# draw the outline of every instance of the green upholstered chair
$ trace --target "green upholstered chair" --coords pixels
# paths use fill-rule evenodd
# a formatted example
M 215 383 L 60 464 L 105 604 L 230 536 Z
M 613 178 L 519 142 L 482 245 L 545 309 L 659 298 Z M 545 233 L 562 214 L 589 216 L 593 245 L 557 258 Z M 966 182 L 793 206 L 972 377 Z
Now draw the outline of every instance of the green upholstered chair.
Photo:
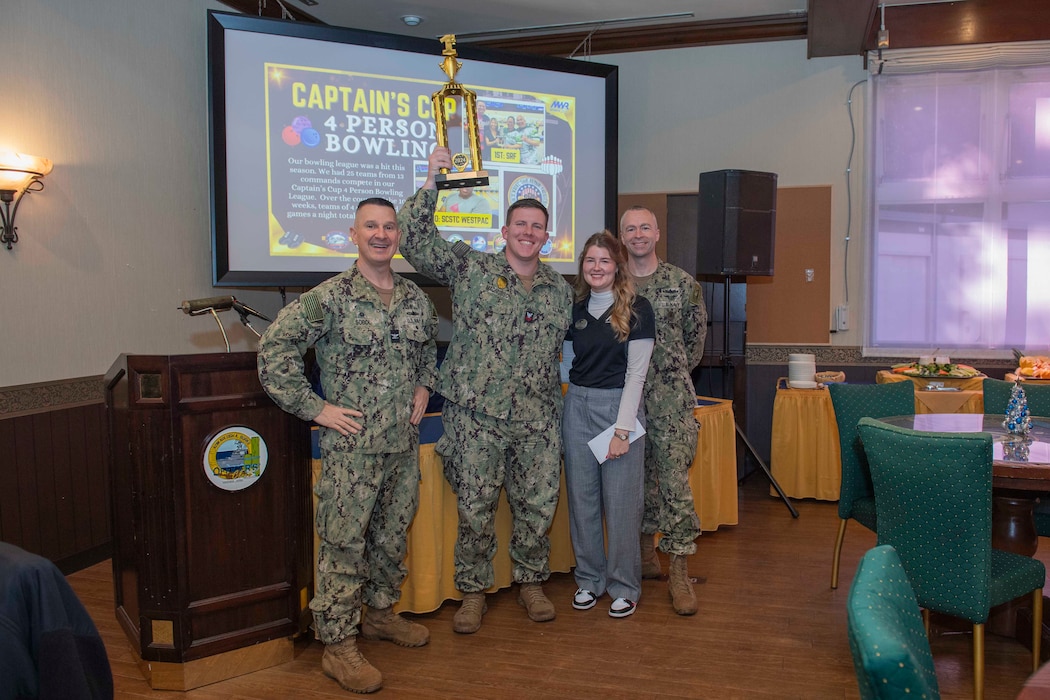
M 834 549 L 831 582 L 832 590 L 838 586 L 841 551 L 848 521 L 854 519 L 869 530 L 876 531 L 876 508 L 871 478 L 865 454 L 856 430 L 857 422 L 864 416 L 879 417 L 914 414 L 914 386 L 911 381 L 882 384 L 829 384 L 829 390 L 835 413 L 840 442 L 841 484 L 838 505 L 840 524 Z
M 986 378 L 983 383 L 984 413 L 989 414 L 1005 414 L 1014 384 L 1008 381 Z M 1030 415 L 1037 416 L 1050 417 L 1050 385 L 1043 385 L 1027 383 L 1022 383 L 1027 399 Z
M 919 607 L 968 620 L 973 624 L 974 698 L 983 698 L 984 658 L 984 624 L 992 607 L 1031 592 L 1034 620 L 1042 620 L 1042 590 L 1045 578 L 1045 565 L 1033 558 L 994 549 L 991 545 L 992 503 L 992 436 L 987 433 L 932 433 L 893 427 L 870 418 L 861 418 L 858 428 L 871 470 L 878 513 L 878 543 L 894 546 L 914 589 Z M 1033 632 L 1033 670 L 1038 669 L 1041 625 L 1035 624 Z
M 1013 382 L 987 378 L 983 383 L 984 413 L 996 415 L 1005 415 L 1013 387 Z M 1050 417 L 1050 385 L 1042 385 L 1026 383 L 1023 385 L 1031 416 Z M 1041 536 L 1050 537 L 1050 498 L 1043 497 L 1033 512 L 1036 532 Z
M 860 695 L 863 700 L 908 698 L 935 700 L 940 696 L 930 645 L 915 594 L 896 552 L 892 546 L 882 545 L 869 550 L 861 560 L 849 592 L 847 604 L 849 642 L 856 672 Z

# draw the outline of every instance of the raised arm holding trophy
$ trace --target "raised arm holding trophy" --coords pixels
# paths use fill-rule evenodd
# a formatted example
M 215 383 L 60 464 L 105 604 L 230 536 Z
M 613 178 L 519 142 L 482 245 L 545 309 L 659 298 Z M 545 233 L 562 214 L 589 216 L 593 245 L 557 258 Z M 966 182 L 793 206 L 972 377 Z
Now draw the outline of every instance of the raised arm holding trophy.
M 448 147 L 447 119 L 445 99 L 450 96 L 457 95 L 461 97 L 465 111 L 466 127 L 470 154 L 456 153 L 452 155 L 452 162 L 457 172 L 444 168 L 434 179 L 438 190 L 465 187 L 486 186 L 489 182 L 488 173 L 482 169 L 480 137 L 476 107 L 476 93 L 456 82 L 455 75 L 462 65 L 457 59 L 454 34 L 447 34 L 439 40 L 444 44 L 442 69 L 450 79 L 442 87 L 432 95 L 434 114 L 437 130 L 436 134 L 438 147 Z M 469 166 L 472 170 L 465 170 Z

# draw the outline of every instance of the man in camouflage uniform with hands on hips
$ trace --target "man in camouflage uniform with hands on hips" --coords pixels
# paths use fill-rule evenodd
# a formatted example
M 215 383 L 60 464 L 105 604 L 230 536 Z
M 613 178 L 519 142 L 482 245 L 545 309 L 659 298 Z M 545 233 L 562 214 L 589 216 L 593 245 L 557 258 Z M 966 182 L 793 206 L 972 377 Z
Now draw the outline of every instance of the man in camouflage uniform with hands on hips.
M 321 284 L 284 308 L 259 341 L 258 372 L 264 389 L 282 409 L 320 426 L 322 473 L 314 489 L 318 499 L 315 522 L 320 540 L 314 596 L 310 604 L 316 633 L 325 646 L 321 669 L 349 691 L 370 692 L 380 689 L 383 676 L 357 651 L 356 636 L 388 640 L 403 646 L 423 646 L 429 641 L 429 630 L 392 612 L 405 576 L 406 532 L 417 510 L 419 495 L 418 429 L 435 381 L 437 317 L 431 300 L 415 284 L 393 273 L 390 265 L 400 238 L 394 206 L 386 199 L 372 198 L 360 202 L 350 233 L 359 257 L 351 268 Z M 304 371 L 303 354 L 312 344 L 320 370 L 324 400 L 313 391 Z
M 559 498 L 562 400 L 558 359 L 571 314 L 571 289 L 564 279 L 538 258 L 547 239 L 548 211 L 539 201 L 525 198 L 510 205 L 502 231 L 507 247 L 495 254 L 476 251 L 462 241 L 452 244 L 441 238 L 434 220 L 437 193 L 433 179 L 440 169 L 452 167 L 448 148 L 436 148 L 428 160 L 428 178 L 418 192 L 406 201 L 398 216 L 405 238 L 401 253 L 418 271 L 450 288 L 453 311 L 453 334 L 439 373 L 438 390 L 446 399 L 443 411 L 444 434 L 435 448 L 443 458 L 446 477 L 457 496 L 459 525 L 455 556 L 455 583 L 465 597 L 452 622 L 456 633 L 476 633 L 486 610 L 485 591 L 495 584 L 492 561 L 496 551 L 495 516 L 501 488 L 505 490 L 514 518 L 510 549 L 514 580 L 520 584 L 518 599 L 534 622 L 554 619 L 555 609 L 543 592 L 542 584 L 549 576 L 549 530 Z
M 660 234 L 655 215 L 648 209 L 636 206 L 628 209 L 621 217 L 619 234 L 628 251 L 628 266 L 637 294 L 650 300 L 656 316 L 656 340 L 645 384 L 644 397 L 647 426 L 645 453 L 645 500 L 641 539 L 643 578 L 658 578 L 662 573 L 654 545 L 654 535 L 660 533 L 659 549 L 670 555 L 669 586 L 673 609 L 680 615 L 694 615 L 697 610 L 697 600 L 687 568 L 687 556 L 696 552 L 695 540 L 700 534 L 700 526 L 689 481 L 689 470 L 694 458 L 698 439 L 698 425 L 694 415 L 696 399 L 690 372 L 701 362 L 706 335 L 707 315 L 701 287 L 695 279 L 679 268 L 659 260 L 655 250 Z

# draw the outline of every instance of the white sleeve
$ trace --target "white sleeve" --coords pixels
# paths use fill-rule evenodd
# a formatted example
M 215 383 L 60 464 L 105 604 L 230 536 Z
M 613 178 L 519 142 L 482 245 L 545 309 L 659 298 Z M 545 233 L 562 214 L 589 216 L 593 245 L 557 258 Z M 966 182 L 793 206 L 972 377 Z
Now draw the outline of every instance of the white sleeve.
M 642 399 L 642 393 L 649 364 L 655 341 L 651 338 L 631 340 L 628 343 L 628 353 L 624 387 L 621 396 L 616 423 L 616 427 L 630 432 L 634 429 L 639 405 Z
M 565 384 L 569 383 L 569 374 L 574 357 L 573 343 L 567 340 L 563 342 L 560 366 L 561 383 Z

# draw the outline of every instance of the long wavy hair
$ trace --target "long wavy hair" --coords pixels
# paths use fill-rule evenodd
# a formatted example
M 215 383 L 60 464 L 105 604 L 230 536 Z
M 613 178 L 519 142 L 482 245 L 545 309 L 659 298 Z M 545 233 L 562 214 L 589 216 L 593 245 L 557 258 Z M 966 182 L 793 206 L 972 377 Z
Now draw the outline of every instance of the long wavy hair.
M 629 335 L 633 318 L 633 305 L 636 294 L 633 283 L 627 268 L 628 259 L 625 246 L 610 231 L 604 230 L 590 236 L 584 244 L 579 260 L 579 264 L 574 287 L 576 301 L 582 301 L 592 292 L 583 274 L 583 262 L 590 248 L 595 246 L 606 250 L 617 266 L 612 288 L 614 300 L 610 317 L 610 323 L 618 340 L 625 343 Z

